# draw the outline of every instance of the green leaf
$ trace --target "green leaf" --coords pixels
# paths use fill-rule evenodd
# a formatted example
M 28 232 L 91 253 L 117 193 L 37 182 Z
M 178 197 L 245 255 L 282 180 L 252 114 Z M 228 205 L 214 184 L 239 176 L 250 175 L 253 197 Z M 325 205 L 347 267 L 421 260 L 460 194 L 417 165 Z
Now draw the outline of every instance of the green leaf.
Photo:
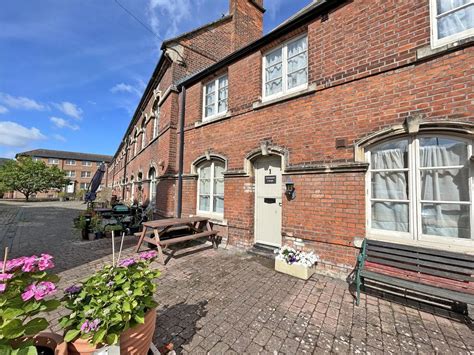
M 7 345 L 0 345 L 0 354 L 9 355 L 11 355 L 13 352 L 13 348 L 12 350 L 11 346 Z
M 92 341 L 95 344 L 101 343 L 103 340 L 106 334 L 107 330 L 105 329 L 101 329 L 93 336 Z
M 130 303 L 126 301 L 124 302 L 122 307 L 123 311 L 128 313 L 132 311 L 131 310 Z
M 57 300 L 50 300 L 42 302 L 44 307 L 45 305 L 45 309 L 43 309 L 45 312 L 49 312 L 54 310 L 58 308 L 61 304 L 61 302 Z
M 18 349 L 17 354 L 20 355 L 38 355 L 36 347 L 32 346 L 27 346 L 29 347 L 23 347 L 25 348 Z
M 25 328 L 22 323 L 20 319 L 15 319 L 9 322 L 8 322 L 0 328 L 1 333 L 3 333 L 3 337 L 7 339 L 14 339 L 23 336 L 25 333 Z
M 48 323 L 46 319 L 42 318 L 35 318 L 37 319 L 33 319 L 26 324 L 25 327 L 25 334 L 28 335 L 35 335 L 48 327 Z
M 20 309 L 12 308 L 8 308 L 10 309 L 7 309 L 3 312 L 2 317 L 3 318 L 6 320 L 8 320 L 16 318 L 21 315 L 24 314 L 24 310 Z
M 69 342 L 70 342 L 77 338 L 80 333 L 80 330 L 74 329 L 73 330 L 69 330 L 65 335 L 64 337 L 64 341 Z
M 119 340 L 119 338 L 117 334 L 113 333 L 112 334 L 108 334 L 106 338 L 106 343 L 110 345 L 117 344 Z
M 143 315 L 137 315 L 139 314 L 135 315 L 134 314 L 134 319 L 137 323 L 142 324 L 145 322 L 145 319 Z

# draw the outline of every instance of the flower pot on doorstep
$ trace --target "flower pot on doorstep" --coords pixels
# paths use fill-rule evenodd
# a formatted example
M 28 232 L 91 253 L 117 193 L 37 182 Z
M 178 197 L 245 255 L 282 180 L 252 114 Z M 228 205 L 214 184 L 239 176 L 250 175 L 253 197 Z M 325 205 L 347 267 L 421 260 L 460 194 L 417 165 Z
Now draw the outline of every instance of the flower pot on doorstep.
M 122 354 L 139 355 L 146 355 L 150 347 L 150 344 L 152 341 L 156 323 L 156 308 L 155 308 L 148 311 L 145 316 L 145 322 L 127 330 L 121 334 L 120 341 L 120 350 Z
M 289 264 L 285 261 L 277 258 L 275 260 L 275 270 L 279 272 L 283 273 L 305 280 L 307 280 L 315 273 L 316 267 L 314 266 L 311 267 L 295 263 L 293 264 Z

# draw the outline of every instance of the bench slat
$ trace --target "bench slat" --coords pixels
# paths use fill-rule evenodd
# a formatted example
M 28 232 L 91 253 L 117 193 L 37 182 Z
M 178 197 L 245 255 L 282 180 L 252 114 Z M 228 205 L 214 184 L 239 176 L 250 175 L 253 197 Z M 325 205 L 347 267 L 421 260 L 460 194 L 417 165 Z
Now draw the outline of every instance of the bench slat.
M 394 267 L 366 262 L 365 269 L 372 272 L 384 274 L 390 276 L 396 277 L 433 286 L 438 286 L 444 288 L 461 292 L 469 293 L 474 295 L 474 283 L 453 280 L 430 275 L 422 274 L 412 271 L 404 270 Z
M 474 269 L 464 268 L 456 266 L 448 265 L 438 262 L 433 262 L 425 260 L 420 260 L 415 257 L 406 257 L 398 255 L 393 255 L 389 253 L 376 251 L 371 251 L 367 254 L 370 256 L 407 263 L 416 265 L 420 266 L 424 266 L 432 268 L 441 270 L 448 271 L 469 276 L 474 275 Z
M 373 280 L 407 289 L 410 289 L 416 291 L 421 292 L 428 295 L 432 295 L 450 300 L 458 301 L 463 303 L 474 304 L 474 295 L 471 295 L 464 293 L 431 286 L 422 284 L 415 282 L 405 280 L 398 278 L 377 273 L 365 270 L 361 270 L 361 277 Z
M 212 236 L 217 234 L 217 231 L 204 231 L 206 232 L 202 232 L 185 236 L 173 238 L 168 239 L 160 241 L 160 245 L 169 245 L 178 243 L 191 240 Z
M 367 247 L 369 251 L 371 246 L 378 246 L 395 249 L 396 250 L 402 250 L 416 252 L 430 255 L 447 257 L 458 260 L 462 260 L 470 262 L 474 262 L 474 255 L 457 253 L 448 251 L 427 248 L 407 245 L 386 242 L 374 240 L 367 239 Z
M 393 266 L 402 269 L 416 271 L 421 273 L 443 277 L 455 280 L 468 281 L 474 281 L 474 277 L 466 276 L 467 275 L 458 274 L 451 272 L 442 271 L 420 266 L 412 265 L 402 263 L 379 258 L 368 255 L 367 260 L 374 263 Z

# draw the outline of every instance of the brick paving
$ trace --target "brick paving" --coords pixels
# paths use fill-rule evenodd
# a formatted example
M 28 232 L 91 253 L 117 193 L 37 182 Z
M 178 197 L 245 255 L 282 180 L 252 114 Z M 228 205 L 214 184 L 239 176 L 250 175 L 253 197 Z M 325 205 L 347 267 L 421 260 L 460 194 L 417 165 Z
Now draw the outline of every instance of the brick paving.
M 183 250 L 181 248 L 166 266 L 156 265 L 162 272 L 156 297 L 159 302 L 155 344 L 174 343 L 177 352 L 197 354 L 270 353 L 296 354 L 305 353 L 367 353 L 474 354 L 474 333 L 462 318 L 443 309 L 401 302 L 396 302 L 365 295 L 357 308 L 345 282 L 316 274 L 307 282 L 274 272 L 271 262 L 225 246 L 216 251 L 205 244 L 194 244 Z M 111 239 L 106 239 L 90 242 L 81 242 L 78 232 L 72 229 L 72 219 L 83 206 L 69 203 L 33 203 L 26 206 L 0 204 L 0 245 L 12 245 L 12 256 L 49 252 L 55 256 L 57 271 L 61 277 L 60 288 L 65 288 L 110 261 Z M 56 320 L 65 310 L 59 310 L 49 316 L 52 321 L 52 329 L 57 330 Z M 125 255 L 132 254 L 133 238 L 127 237 Z

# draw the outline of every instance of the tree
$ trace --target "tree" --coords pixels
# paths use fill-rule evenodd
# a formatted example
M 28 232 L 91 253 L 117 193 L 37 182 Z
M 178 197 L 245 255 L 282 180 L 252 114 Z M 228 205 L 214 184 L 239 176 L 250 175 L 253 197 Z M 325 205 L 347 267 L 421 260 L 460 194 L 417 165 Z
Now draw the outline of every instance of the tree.
M 35 161 L 30 157 L 21 157 L 16 160 L 9 161 L 0 167 L 0 185 L 3 185 L 7 190 L 14 191 L 18 191 L 25 195 L 26 200 L 28 201 L 31 195 L 40 192 L 45 192 L 51 189 L 58 188 L 58 189 L 62 188 L 70 182 L 65 176 L 65 172 L 54 166 L 49 168 L 43 161 Z

